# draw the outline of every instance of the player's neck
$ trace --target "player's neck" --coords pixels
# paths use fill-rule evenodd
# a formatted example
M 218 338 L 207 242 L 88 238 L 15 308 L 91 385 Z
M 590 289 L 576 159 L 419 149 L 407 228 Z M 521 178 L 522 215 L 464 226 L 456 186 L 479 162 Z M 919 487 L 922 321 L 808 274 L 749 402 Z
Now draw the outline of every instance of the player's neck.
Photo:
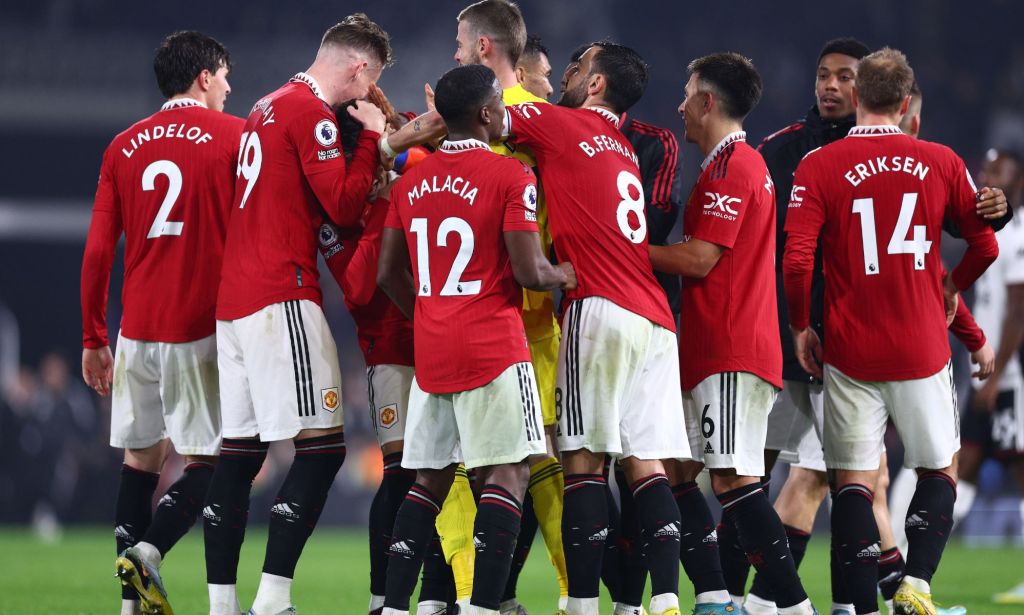
M 515 72 L 515 68 L 506 60 L 502 60 L 488 59 L 488 61 L 482 63 L 494 72 L 500 86 L 504 90 L 515 86 L 519 83 Z
M 698 140 L 698 145 L 703 156 L 706 157 L 713 151 L 716 146 L 730 134 L 743 130 L 742 123 L 733 121 L 722 121 L 713 123 L 709 126 L 702 138 Z
M 471 139 L 487 143 L 489 138 L 485 129 L 482 125 L 477 127 L 468 129 L 464 128 L 456 128 L 449 131 L 447 138 L 448 141 L 459 141 Z
M 209 108 L 209 104 L 203 92 L 198 87 L 194 86 L 184 93 L 177 94 L 168 98 L 167 102 L 178 100 L 194 100 Z
M 900 125 L 901 116 L 898 114 L 883 114 L 873 113 L 865 110 L 861 107 L 858 107 L 856 125 L 859 126 L 885 126 L 889 125 L 896 126 Z
M 320 66 L 318 60 L 304 72 L 316 82 L 319 87 L 324 100 L 332 109 L 336 107 L 346 100 L 338 91 L 337 84 L 330 78 L 331 70 Z

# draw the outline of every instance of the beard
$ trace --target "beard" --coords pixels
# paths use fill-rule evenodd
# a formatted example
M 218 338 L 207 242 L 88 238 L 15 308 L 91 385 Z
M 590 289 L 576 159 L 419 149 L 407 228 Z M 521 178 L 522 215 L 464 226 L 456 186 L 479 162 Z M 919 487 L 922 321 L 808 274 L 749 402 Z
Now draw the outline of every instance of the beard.
M 577 108 L 581 107 L 586 99 L 586 82 L 581 80 L 578 86 L 572 89 L 568 89 L 563 92 L 556 104 L 560 106 L 572 108 Z

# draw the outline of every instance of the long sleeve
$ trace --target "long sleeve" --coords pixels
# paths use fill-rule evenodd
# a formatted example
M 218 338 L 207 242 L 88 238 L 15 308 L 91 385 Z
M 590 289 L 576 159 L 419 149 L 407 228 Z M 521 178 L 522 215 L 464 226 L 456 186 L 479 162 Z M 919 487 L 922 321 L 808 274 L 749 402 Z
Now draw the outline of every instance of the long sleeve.
M 116 187 L 109 157 L 105 155 L 102 167 L 82 264 L 80 294 L 82 316 L 83 348 L 100 348 L 109 344 L 106 320 L 111 270 L 122 229 L 122 223 Z

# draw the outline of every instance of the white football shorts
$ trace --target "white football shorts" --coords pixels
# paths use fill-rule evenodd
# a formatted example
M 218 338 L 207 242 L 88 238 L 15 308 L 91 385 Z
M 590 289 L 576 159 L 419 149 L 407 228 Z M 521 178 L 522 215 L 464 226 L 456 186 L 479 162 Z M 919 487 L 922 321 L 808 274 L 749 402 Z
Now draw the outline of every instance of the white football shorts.
M 320 429 L 342 427 L 341 378 L 336 345 L 320 306 L 309 300 L 294 300 L 269 305 L 250 315 L 233 321 L 217 321 L 217 338 L 224 437 L 241 438 L 259 436 L 263 442 L 290 439 L 304 429 Z
M 403 440 L 406 427 L 410 391 L 414 375 L 414 368 L 410 366 L 386 364 L 367 367 L 368 397 L 371 419 L 379 446 Z
M 468 469 L 477 467 L 520 462 L 530 455 L 543 454 L 546 450 L 541 409 L 532 365 L 528 361 L 510 365 L 497 378 L 478 388 L 456 393 L 436 394 L 424 392 L 414 380 L 411 387 L 402 465 L 409 469 L 440 469 L 462 461 Z
M 556 410 L 559 450 L 566 451 L 584 449 L 617 457 L 635 457 L 639 459 L 691 459 L 682 407 L 677 338 L 674 333 L 602 297 L 587 297 L 571 303 L 566 314 L 557 367 Z
M 215 335 L 191 342 L 173 343 L 139 341 L 119 336 L 116 348 L 112 392 L 110 445 L 117 448 L 140 449 L 147 448 L 168 437 L 179 454 L 213 456 L 219 453 L 221 434 L 220 398 L 218 388 L 217 349 Z

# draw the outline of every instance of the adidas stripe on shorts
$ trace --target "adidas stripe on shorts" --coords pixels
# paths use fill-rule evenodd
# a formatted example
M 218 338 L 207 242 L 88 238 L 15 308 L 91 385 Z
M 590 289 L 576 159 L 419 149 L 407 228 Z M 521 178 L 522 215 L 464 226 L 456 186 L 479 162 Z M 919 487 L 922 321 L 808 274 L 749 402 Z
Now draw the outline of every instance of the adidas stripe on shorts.
M 708 469 L 735 469 L 739 476 L 764 476 L 764 453 L 769 413 L 774 405 L 778 390 L 770 383 L 753 374 L 745 372 L 727 372 L 709 375 L 695 387 L 682 393 L 688 436 L 694 459 L 703 462 Z
M 320 306 L 307 299 L 272 304 L 248 316 L 232 321 L 217 321 L 218 358 L 224 438 L 237 438 L 259 436 L 262 441 L 274 441 L 292 438 L 304 429 L 342 427 L 341 380 L 336 345 Z

